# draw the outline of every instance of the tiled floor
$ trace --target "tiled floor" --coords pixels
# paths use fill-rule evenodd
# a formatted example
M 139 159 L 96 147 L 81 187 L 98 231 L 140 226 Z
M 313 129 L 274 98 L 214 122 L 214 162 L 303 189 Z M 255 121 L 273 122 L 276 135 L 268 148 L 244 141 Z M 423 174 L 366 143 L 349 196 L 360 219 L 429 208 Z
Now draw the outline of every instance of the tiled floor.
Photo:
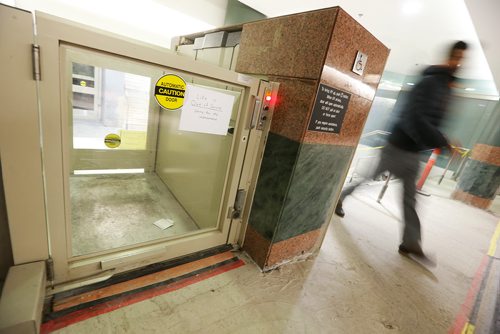
M 319 255 L 306 261 L 290 264 L 272 272 L 263 274 L 243 253 L 241 257 L 248 262 L 245 266 L 175 291 L 140 302 L 75 324 L 60 330 L 56 333 L 324 333 L 448 333 L 463 308 L 481 262 L 490 248 L 490 242 L 500 219 L 489 213 L 446 198 L 446 192 L 430 180 L 425 190 L 435 195 L 419 197 L 419 211 L 422 222 L 424 249 L 437 258 L 437 268 L 426 269 L 397 254 L 399 231 L 398 184 L 392 182 L 380 206 L 375 200 L 380 190 L 380 184 L 365 187 L 345 201 L 346 218 L 333 218 Z M 489 323 L 476 323 L 476 333 L 487 327 Z M 478 316 L 479 321 L 490 322 L 488 316 Z M 492 274 L 499 275 L 499 270 L 490 270 Z M 490 299 L 497 294 L 487 293 Z

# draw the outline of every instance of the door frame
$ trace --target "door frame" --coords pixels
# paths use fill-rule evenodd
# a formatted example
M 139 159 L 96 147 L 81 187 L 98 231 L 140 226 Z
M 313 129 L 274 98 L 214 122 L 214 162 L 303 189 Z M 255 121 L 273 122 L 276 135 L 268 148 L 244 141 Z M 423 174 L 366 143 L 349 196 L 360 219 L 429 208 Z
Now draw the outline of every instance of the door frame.
M 47 260 L 48 254 L 44 189 L 40 142 L 39 116 L 37 94 L 37 83 L 34 79 L 33 66 L 33 19 L 31 13 L 2 4 L 0 4 L 0 64 L 2 76 L 2 82 L 0 92 L 0 99 L 2 103 L 0 110 L 0 148 L 1 168 L 10 238 L 14 265 Z
M 91 28 L 36 11 L 36 20 L 37 30 L 36 43 L 40 46 L 42 79 L 39 83 L 39 89 L 45 172 L 46 201 L 49 241 L 49 249 L 54 265 L 54 284 L 64 283 L 70 281 L 107 273 L 112 274 L 143 266 L 151 263 L 169 259 L 206 249 L 208 244 L 214 245 L 237 242 L 237 236 L 233 233 L 229 236 L 231 218 L 223 215 L 231 210 L 238 186 L 238 181 L 242 172 L 248 138 L 250 131 L 249 127 L 259 83 L 256 79 L 211 65 L 198 62 L 177 55 L 168 49 L 157 47 Z M 221 210 L 225 222 L 221 225 L 222 230 L 216 229 L 167 241 L 156 241 L 115 249 L 111 252 L 101 253 L 81 257 L 69 262 L 68 250 L 65 206 L 69 204 L 64 192 L 68 178 L 63 167 L 63 138 L 61 127 L 65 126 L 61 117 L 64 104 L 61 84 L 64 80 L 64 73 L 60 72 L 60 44 L 68 44 L 138 61 L 218 80 L 244 88 L 244 93 L 241 100 L 240 111 L 233 143 L 233 153 L 230 158 L 231 167 Z

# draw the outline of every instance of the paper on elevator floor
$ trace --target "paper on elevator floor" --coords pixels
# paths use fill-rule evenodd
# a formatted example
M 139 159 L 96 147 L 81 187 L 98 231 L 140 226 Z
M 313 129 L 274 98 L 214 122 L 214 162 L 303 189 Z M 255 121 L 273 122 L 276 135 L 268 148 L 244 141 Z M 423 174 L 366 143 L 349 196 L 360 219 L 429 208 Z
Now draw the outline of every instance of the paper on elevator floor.
M 163 230 L 168 228 L 174 225 L 174 222 L 170 219 L 161 219 L 153 223 L 154 225 Z

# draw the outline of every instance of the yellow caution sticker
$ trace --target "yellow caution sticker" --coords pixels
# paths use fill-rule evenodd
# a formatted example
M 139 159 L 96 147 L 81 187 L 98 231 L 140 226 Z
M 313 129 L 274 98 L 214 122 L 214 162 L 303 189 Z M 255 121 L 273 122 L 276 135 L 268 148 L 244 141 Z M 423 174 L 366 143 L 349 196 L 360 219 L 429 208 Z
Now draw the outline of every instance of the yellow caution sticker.
M 117 134 L 107 134 L 104 140 L 105 145 L 110 148 L 115 148 L 119 147 L 121 143 L 121 139 L 119 135 Z
M 180 77 L 176 75 L 172 74 L 168 74 L 163 76 L 156 82 L 155 89 L 155 96 L 156 100 L 161 107 L 165 109 L 171 110 L 175 110 L 180 108 L 183 106 L 186 87 L 186 82 Z

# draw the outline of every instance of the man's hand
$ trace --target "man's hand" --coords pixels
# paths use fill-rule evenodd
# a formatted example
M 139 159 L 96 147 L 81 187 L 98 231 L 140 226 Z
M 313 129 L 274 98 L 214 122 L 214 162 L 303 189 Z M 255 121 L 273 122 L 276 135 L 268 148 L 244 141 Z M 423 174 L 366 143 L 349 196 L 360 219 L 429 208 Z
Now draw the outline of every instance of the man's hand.
M 453 140 L 448 142 L 448 148 L 451 154 L 455 152 L 461 154 L 462 152 L 462 146 L 460 142 L 456 140 Z

